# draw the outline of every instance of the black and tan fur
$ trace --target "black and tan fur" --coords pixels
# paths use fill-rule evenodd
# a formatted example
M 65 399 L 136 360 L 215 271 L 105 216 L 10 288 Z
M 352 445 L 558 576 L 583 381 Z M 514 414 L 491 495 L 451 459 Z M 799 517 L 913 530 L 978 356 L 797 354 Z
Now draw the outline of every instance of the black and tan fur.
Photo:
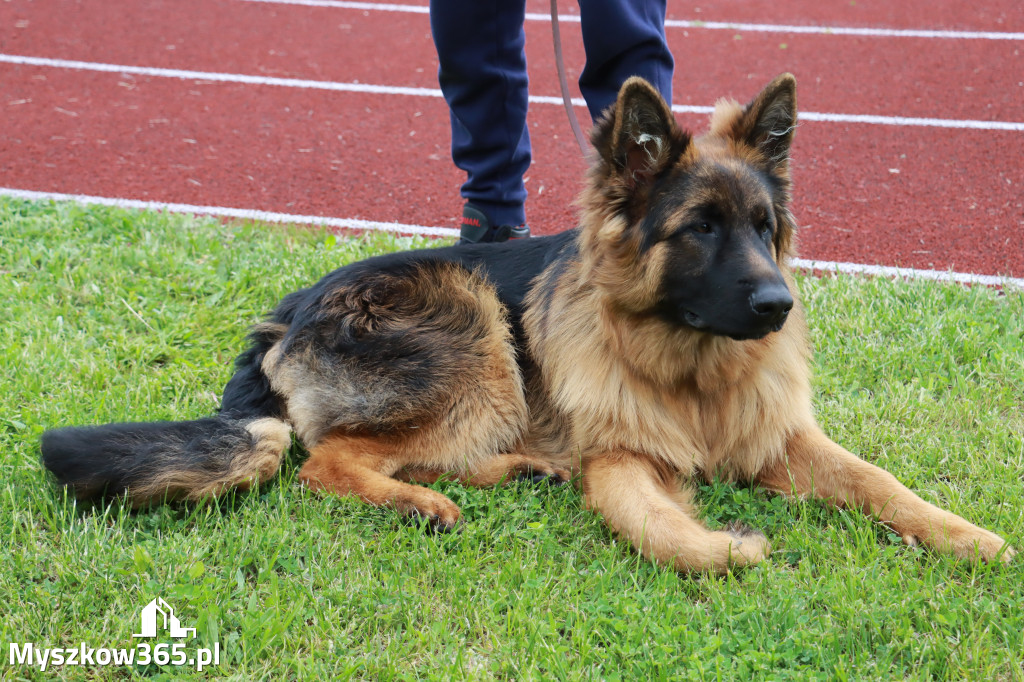
M 491 485 L 520 476 L 564 480 L 580 472 L 585 502 L 646 556 L 682 570 L 716 570 L 758 562 L 770 552 L 766 538 L 750 531 L 711 531 L 692 515 L 689 480 L 716 475 L 750 481 L 782 493 L 816 497 L 862 509 L 891 526 L 909 543 L 920 542 L 967 559 L 1008 560 L 1014 553 L 1000 537 L 921 500 L 889 474 L 851 454 L 824 436 L 812 414 L 806 325 L 788 266 L 795 226 L 789 210 L 789 150 L 796 122 L 795 82 L 783 74 L 745 107 L 725 101 L 716 108 L 709 133 L 696 139 L 679 128 L 663 100 L 645 81 L 631 78 L 592 135 L 596 153 L 581 203 L 581 228 L 554 236 L 501 244 L 451 247 L 377 257 L 339 269 L 308 289 L 291 294 L 254 333 L 225 392 L 220 416 L 189 422 L 60 429 L 43 434 L 43 462 L 80 497 L 124 496 L 136 505 L 167 499 L 198 499 L 273 476 L 293 430 L 310 455 L 299 475 L 307 486 L 428 517 L 443 528 L 456 526 L 461 512 L 446 496 L 418 484 L 449 474 L 471 485 Z

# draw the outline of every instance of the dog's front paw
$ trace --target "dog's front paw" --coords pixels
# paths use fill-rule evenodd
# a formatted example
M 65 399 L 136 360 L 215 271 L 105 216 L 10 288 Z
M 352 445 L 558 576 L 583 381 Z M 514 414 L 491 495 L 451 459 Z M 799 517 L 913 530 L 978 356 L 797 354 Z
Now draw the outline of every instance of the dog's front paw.
M 989 563 L 994 561 L 1009 562 L 1017 552 L 1005 540 L 996 534 L 972 524 L 962 518 L 948 512 L 940 518 L 930 520 L 928 527 L 920 529 L 916 532 L 904 532 L 903 542 L 913 547 L 919 543 L 927 545 L 939 550 L 967 560 L 976 561 L 980 560 Z

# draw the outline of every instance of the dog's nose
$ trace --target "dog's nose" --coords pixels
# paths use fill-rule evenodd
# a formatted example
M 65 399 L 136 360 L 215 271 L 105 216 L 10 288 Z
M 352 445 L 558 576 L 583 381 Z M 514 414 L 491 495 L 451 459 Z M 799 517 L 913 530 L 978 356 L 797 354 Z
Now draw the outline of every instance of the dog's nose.
M 750 304 L 756 315 L 768 322 L 776 322 L 784 319 L 792 309 L 794 301 L 787 287 L 782 284 L 772 284 L 757 289 L 750 295 Z

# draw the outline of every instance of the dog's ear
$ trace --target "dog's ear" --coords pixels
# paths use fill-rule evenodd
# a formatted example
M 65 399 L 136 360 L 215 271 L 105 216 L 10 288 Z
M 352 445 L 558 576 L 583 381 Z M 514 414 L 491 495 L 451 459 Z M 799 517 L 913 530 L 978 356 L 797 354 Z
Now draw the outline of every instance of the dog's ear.
M 689 143 L 689 135 L 680 129 L 668 105 L 654 87 L 640 77 L 631 77 L 622 85 L 615 105 L 607 110 L 602 120 L 597 123 L 592 133 L 592 142 L 601 159 L 610 169 L 619 174 L 629 188 L 646 187 L 678 158 Z
M 792 74 L 784 73 L 776 78 L 742 110 L 741 114 L 731 121 L 729 133 L 736 139 L 759 151 L 762 156 L 770 166 L 778 166 L 786 164 L 797 123 L 796 82 Z M 716 126 L 713 121 L 713 131 Z

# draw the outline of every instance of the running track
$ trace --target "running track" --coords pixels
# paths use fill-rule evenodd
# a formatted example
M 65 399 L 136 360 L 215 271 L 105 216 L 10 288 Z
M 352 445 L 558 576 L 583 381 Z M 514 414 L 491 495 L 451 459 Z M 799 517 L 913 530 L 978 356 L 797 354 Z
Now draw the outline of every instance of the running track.
M 457 226 L 461 177 L 448 156 L 447 109 L 436 88 L 436 62 L 423 0 L 411 5 L 298 0 L 2 0 L 0 4 L 0 194 L 27 196 L 75 195 L 81 201 L 127 200 L 181 205 L 177 209 L 237 215 L 265 212 L 273 219 L 360 227 L 367 221 L 443 235 Z M 670 2 L 668 36 L 677 60 L 673 103 L 683 125 L 700 131 L 716 98 L 727 95 L 745 101 L 782 70 L 797 75 L 802 120 L 794 146 L 795 212 L 801 224 L 800 249 L 804 259 L 1024 278 L 1024 11 L 1019 0 L 988 0 L 984 3 L 912 0 Z M 534 164 L 528 175 L 529 219 L 536 234 L 572 227 L 584 165 L 561 107 L 545 0 L 529 0 L 527 30 Z M 571 83 L 584 62 L 576 5 L 561 0 L 562 34 Z

